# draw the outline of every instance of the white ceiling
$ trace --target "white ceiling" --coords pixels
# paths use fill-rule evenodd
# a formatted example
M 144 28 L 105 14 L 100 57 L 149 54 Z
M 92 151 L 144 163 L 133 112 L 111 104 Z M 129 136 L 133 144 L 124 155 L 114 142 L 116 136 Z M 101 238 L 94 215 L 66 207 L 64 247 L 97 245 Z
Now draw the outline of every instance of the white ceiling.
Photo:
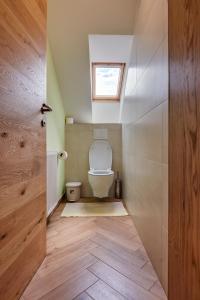
M 66 115 L 75 117 L 75 121 L 88 123 L 92 122 L 92 108 L 91 99 L 90 76 L 88 34 L 130 35 L 133 33 L 133 27 L 135 15 L 137 0 L 48 0 L 48 35 L 59 83 L 65 106 Z

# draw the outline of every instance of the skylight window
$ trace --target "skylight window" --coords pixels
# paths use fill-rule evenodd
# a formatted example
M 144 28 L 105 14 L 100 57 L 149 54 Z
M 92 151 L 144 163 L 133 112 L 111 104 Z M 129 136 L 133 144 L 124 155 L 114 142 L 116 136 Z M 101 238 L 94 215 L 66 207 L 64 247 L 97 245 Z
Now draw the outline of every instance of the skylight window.
M 120 100 L 122 84 L 124 72 L 125 64 L 123 63 L 93 63 L 92 66 L 92 79 L 93 83 L 92 90 L 92 96 L 93 100 L 113 100 L 118 101 Z

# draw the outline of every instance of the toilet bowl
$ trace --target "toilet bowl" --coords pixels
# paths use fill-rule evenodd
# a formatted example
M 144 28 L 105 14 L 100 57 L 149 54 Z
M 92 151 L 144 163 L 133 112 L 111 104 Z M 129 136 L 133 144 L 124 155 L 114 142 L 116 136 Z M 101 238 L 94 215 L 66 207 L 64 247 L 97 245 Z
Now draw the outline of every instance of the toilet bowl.
M 90 169 L 88 172 L 88 179 L 92 189 L 94 198 L 95 197 L 101 198 L 108 197 L 109 195 L 109 191 L 113 183 L 114 179 L 114 173 L 111 169 L 112 165 L 112 149 L 110 145 L 107 140 L 97 140 L 91 145 L 89 153 L 89 159 Z

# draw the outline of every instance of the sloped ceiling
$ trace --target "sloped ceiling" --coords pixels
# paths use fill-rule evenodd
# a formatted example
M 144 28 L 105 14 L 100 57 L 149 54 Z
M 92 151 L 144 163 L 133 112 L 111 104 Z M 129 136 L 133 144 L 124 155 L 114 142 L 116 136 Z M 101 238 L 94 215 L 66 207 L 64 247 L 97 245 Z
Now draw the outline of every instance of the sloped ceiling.
M 124 35 L 133 34 L 133 29 L 137 0 L 48 0 L 48 36 L 53 56 L 55 66 L 66 112 L 66 115 L 74 117 L 77 122 L 89 123 L 92 122 L 92 111 L 91 99 L 90 76 L 88 34 L 101 34 Z
M 94 62 L 103 62 L 124 63 L 126 64 L 125 69 L 123 82 L 122 86 L 121 99 L 119 102 L 111 101 L 92 101 L 92 123 L 120 123 L 120 108 L 123 102 L 125 85 L 130 58 L 133 40 L 133 35 L 89 35 L 89 43 L 90 61 L 90 65 Z

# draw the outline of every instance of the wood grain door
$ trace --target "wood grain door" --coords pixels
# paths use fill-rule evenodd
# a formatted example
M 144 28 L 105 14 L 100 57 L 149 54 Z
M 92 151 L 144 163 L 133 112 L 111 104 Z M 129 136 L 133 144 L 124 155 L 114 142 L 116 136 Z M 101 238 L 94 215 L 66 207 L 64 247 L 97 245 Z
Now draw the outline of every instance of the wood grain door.
M 170 83 L 169 116 L 169 141 L 170 145 L 169 154 L 169 300 L 200 300 L 200 0 L 169 0 L 169 67 L 170 71 L 169 78 Z
M 44 258 L 46 250 L 46 224 L 46 202 L 45 197 L 46 185 L 46 162 L 45 129 L 41 127 L 41 118 L 40 107 L 45 100 L 46 38 L 46 5 L 45 0 L 0 0 L 0 300 L 18 299 Z

